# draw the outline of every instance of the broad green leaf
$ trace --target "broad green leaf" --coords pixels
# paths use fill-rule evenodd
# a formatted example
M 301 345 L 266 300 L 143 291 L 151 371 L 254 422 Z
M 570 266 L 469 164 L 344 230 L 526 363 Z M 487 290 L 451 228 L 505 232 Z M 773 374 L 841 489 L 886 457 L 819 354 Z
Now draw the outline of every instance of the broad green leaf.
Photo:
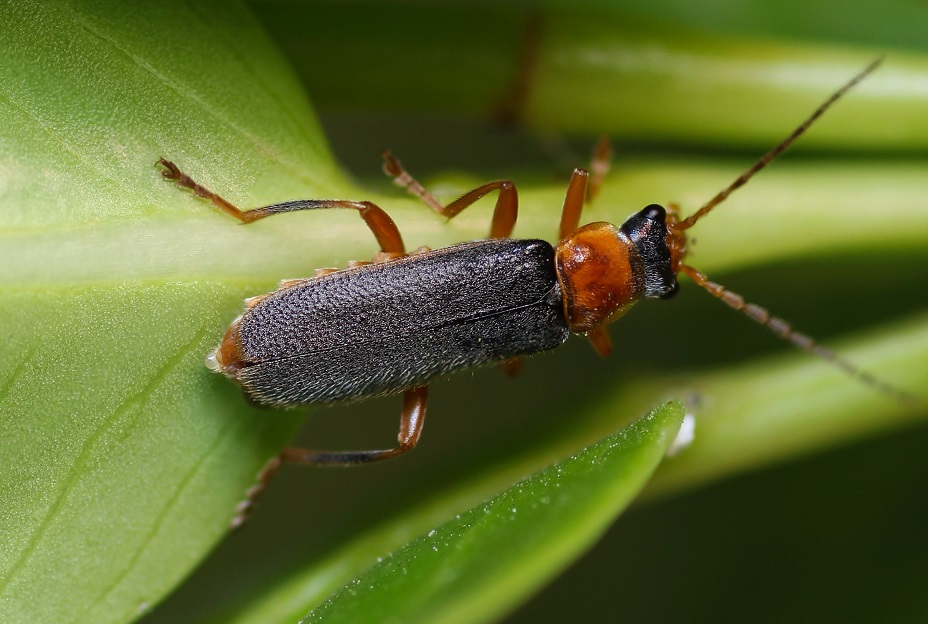
M 225 258 L 242 254 L 209 225 L 215 215 L 160 180 L 153 163 L 161 155 L 204 170 L 236 200 L 246 197 L 242 189 L 311 185 L 330 191 L 338 179 L 304 96 L 249 15 L 239 7 L 186 6 L 169 1 L 135 6 L 88 2 L 7 3 L 0 24 L 3 58 L 0 62 L 0 271 L 2 464 L 0 474 L 0 620 L 11 622 L 125 622 L 146 611 L 194 567 L 224 534 L 234 506 L 257 467 L 291 435 L 297 419 L 291 414 L 267 420 L 244 407 L 237 393 L 206 373 L 201 360 L 238 306 L 243 284 L 255 286 L 255 278 L 219 279 Z

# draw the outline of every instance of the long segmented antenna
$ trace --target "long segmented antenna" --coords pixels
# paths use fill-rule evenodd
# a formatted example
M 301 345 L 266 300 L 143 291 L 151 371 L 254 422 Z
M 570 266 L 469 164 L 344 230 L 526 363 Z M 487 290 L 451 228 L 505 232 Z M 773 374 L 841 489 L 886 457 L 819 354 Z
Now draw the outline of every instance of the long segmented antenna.
M 838 355 L 830 349 L 817 343 L 813 338 L 794 330 L 788 322 L 772 315 L 768 310 L 758 305 L 746 302 L 743 297 L 708 279 L 704 274 L 690 266 L 683 264 L 679 268 L 698 285 L 733 309 L 740 312 L 757 323 L 766 327 L 778 337 L 789 342 L 796 347 L 821 359 L 837 367 L 854 378 L 888 396 L 914 406 L 921 403 L 919 398 L 884 381 Z
M 691 266 L 681 263 L 686 251 L 686 238 L 683 231 L 691 227 L 720 203 L 781 154 L 839 99 L 878 67 L 884 59 L 878 58 L 830 96 L 801 124 L 784 140 L 764 155 L 733 182 L 686 219 L 670 222 L 668 238 L 671 248 L 674 270 L 682 271 L 698 285 L 733 309 L 740 312 L 755 322 L 766 327 L 780 338 L 789 342 L 796 347 L 835 366 L 859 381 L 888 396 L 911 405 L 921 405 L 921 400 L 912 394 L 902 390 L 862 369 L 823 346 L 810 337 L 794 330 L 785 320 L 771 315 L 765 308 L 745 301 L 743 297 L 708 279 L 706 275 Z
M 867 67 L 834 93 L 824 102 L 801 124 L 784 140 L 764 155 L 726 188 L 720 192 L 694 213 L 676 225 L 678 230 L 685 230 L 691 227 L 716 206 L 724 201 L 734 191 L 741 187 L 752 177 L 785 151 L 833 104 L 868 75 L 878 68 L 883 61 L 882 57 L 875 60 Z

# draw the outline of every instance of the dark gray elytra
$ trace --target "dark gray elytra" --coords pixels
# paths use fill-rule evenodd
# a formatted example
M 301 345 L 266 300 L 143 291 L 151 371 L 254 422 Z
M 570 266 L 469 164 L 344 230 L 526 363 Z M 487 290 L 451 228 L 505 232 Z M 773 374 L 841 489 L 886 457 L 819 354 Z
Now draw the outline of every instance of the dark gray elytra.
M 236 377 L 251 398 L 264 405 L 279 406 L 361 400 L 369 397 L 402 392 L 461 369 L 492 363 L 555 348 L 568 338 L 552 245 L 540 240 L 492 239 L 461 244 L 388 262 L 362 266 L 317 277 L 271 294 L 243 315 L 239 329 L 244 364 Z

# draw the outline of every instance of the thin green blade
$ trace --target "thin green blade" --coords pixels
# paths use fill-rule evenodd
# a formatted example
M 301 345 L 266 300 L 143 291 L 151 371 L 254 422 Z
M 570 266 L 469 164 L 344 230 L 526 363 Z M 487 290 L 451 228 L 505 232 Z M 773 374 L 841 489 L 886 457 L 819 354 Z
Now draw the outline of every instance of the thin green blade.
M 343 588 L 310 614 L 304 622 L 373 622 L 384 621 L 465 623 L 489 621 L 512 608 L 588 548 L 631 501 L 660 462 L 683 420 L 683 407 L 678 404 L 667 404 L 625 429 L 516 484 L 487 503 L 463 513 L 397 551 Z

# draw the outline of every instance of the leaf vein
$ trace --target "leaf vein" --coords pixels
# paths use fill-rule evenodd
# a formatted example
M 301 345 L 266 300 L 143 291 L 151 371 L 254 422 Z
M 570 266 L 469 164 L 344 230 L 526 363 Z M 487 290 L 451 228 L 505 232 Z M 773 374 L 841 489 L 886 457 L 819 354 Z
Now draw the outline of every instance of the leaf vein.
M 5 592 L 10 582 L 29 560 L 38 547 L 53 521 L 86 470 L 98 442 L 106 435 L 116 429 L 132 406 L 139 404 L 157 388 L 166 377 L 200 341 L 206 330 L 200 327 L 192 339 L 166 361 L 144 386 L 138 392 L 127 397 L 114 411 L 112 415 L 103 419 L 101 424 L 85 442 L 68 472 L 62 480 L 53 502 L 36 528 L 29 537 L 28 541 L 5 577 L 0 580 L 0 596 Z

